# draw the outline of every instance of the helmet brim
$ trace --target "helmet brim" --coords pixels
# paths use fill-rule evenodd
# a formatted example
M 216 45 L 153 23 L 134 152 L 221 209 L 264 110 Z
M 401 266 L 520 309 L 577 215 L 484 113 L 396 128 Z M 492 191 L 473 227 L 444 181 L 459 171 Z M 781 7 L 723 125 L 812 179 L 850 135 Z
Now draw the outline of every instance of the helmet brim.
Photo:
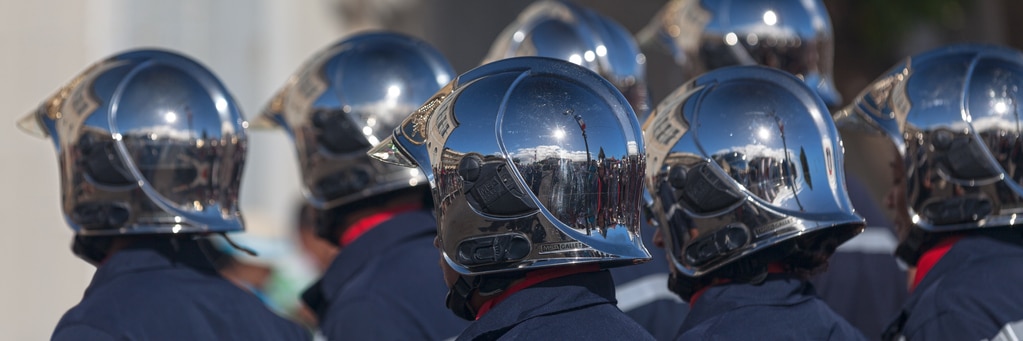
M 371 148 L 367 151 L 367 155 L 382 162 L 399 166 L 413 168 L 419 167 L 419 165 L 414 159 L 409 156 L 407 151 L 398 143 L 395 141 L 395 137 L 392 135 Z

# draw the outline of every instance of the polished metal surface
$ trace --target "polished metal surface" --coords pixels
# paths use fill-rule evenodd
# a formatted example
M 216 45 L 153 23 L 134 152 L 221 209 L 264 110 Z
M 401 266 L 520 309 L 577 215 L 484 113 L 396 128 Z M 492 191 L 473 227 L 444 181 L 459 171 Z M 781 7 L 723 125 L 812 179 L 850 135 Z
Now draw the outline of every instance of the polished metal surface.
M 897 227 L 904 245 L 912 229 L 937 232 L 1017 225 L 1017 214 L 1023 213 L 1023 159 L 1020 122 L 1023 79 L 1023 53 L 1009 48 L 984 45 L 954 45 L 926 52 L 906 59 L 870 85 L 847 107 L 834 115 L 850 158 L 850 171 L 872 181 L 869 188 L 876 201 L 884 203 Z
M 35 111 L 21 120 L 21 126 L 51 138 L 59 155 L 64 215 L 68 223 L 77 234 L 87 236 L 133 234 L 216 232 L 243 230 L 243 223 L 238 208 L 238 190 L 246 153 L 246 123 L 229 92 L 209 70 L 187 57 L 161 50 L 136 50 L 118 54 L 93 65 L 48 99 Z
M 637 35 L 642 46 L 658 46 L 661 51 L 669 54 L 681 68 L 685 80 L 711 70 L 730 65 L 764 65 L 788 71 L 803 80 L 820 95 L 829 106 L 841 105 L 841 98 L 832 81 L 834 43 L 830 18 L 821 0 L 757 0 L 753 1 L 675 0 L 665 5 L 646 28 Z
M 353 35 L 324 49 L 313 56 L 294 74 L 270 102 L 257 123 L 275 125 L 287 130 L 295 143 L 306 198 L 315 206 L 322 209 L 335 207 L 375 195 L 410 187 L 428 185 L 420 171 L 372 161 L 365 153 L 368 149 L 390 134 L 399 123 L 454 77 L 454 71 L 442 54 L 425 42 L 402 34 L 383 32 L 370 32 Z
M 626 265 L 644 261 L 650 257 L 639 235 L 642 182 L 645 163 L 642 137 L 638 122 L 627 101 L 610 83 L 593 72 L 564 60 L 536 57 L 521 57 L 501 60 L 477 68 L 460 76 L 404 121 L 391 136 L 372 149 L 369 154 L 384 161 L 422 169 L 432 184 L 443 258 L 459 273 L 475 275 L 575 263 L 601 263 L 606 266 Z
M 698 277 L 747 255 L 787 240 L 812 233 L 833 233 L 841 243 L 862 230 L 863 220 L 854 214 L 844 184 L 841 144 L 826 107 L 811 89 L 794 77 L 779 70 L 758 66 L 738 66 L 713 70 L 680 87 L 659 105 L 644 124 L 648 165 L 646 172 L 648 190 L 654 195 L 653 214 L 664 234 L 667 251 L 680 275 Z
M 616 86 L 625 96 L 641 119 L 650 111 L 650 105 L 645 78 L 645 58 L 631 34 L 617 22 L 590 9 L 565 1 L 539 1 L 530 5 L 494 41 L 484 63 L 506 58 L 524 56 L 539 56 L 566 60 L 596 72 Z

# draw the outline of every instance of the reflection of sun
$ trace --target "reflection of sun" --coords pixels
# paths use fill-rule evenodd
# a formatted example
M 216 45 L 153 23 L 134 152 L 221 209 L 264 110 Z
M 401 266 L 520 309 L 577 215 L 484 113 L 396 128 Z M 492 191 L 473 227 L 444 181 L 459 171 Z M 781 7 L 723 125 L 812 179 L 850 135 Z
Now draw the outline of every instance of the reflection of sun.
M 762 139 L 769 139 L 770 137 L 770 131 L 765 128 L 760 128 L 757 133 L 759 138 Z
M 999 114 L 1004 114 L 1009 111 L 1008 110 L 1008 106 L 1005 102 L 1001 101 L 997 101 L 999 102 L 995 102 L 994 107 L 995 112 Z
M 554 138 L 558 139 L 559 140 L 563 139 L 565 136 L 565 131 L 561 128 L 556 128 L 553 133 Z

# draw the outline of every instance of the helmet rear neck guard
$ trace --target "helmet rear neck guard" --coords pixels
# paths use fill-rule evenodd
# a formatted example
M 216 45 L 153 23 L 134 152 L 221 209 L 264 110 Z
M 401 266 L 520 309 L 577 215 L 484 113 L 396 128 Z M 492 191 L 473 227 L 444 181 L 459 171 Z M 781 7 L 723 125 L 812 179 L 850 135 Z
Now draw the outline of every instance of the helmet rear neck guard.
M 911 265 L 944 234 L 997 229 L 1017 225 L 1017 213 L 1023 213 L 1023 173 L 1014 170 L 1020 165 L 1015 151 L 1019 148 L 1022 131 L 1017 124 L 1021 115 L 1020 102 L 1023 98 L 1023 53 L 1008 48 L 982 45 L 954 45 L 919 54 L 906 59 L 866 88 L 851 105 L 834 114 L 850 157 L 850 171 L 869 181 L 870 193 L 878 203 L 887 203 L 889 217 L 895 224 L 901 241 L 896 255 Z
M 591 71 L 566 61 L 537 57 L 522 57 L 502 60 L 468 71 L 443 89 L 400 125 L 391 137 L 369 151 L 371 155 L 386 162 L 420 167 L 432 184 L 441 248 L 446 262 L 459 273 L 472 276 L 516 272 L 537 268 L 584 263 L 597 263 L 607 266 L 630 265 L 650 258 L 638 234 L 644 161 L 641 132 L 627 101 L 610 83 Z
M 141 234 L 172 234 L 237 231 L 244 229 L 237 202 L 239 183 L 246 152 L 246 123 L 230 94 L 215 76 L 203 66 L 184 56 L 162 50 L 137 50 L 122 53 L 99 62 L 81 73 L 22 121 L 22 128 L 37 123 L 39 130 L 51 138 L 59 155 L 64 215 L 69 225 L 79 236 L 107 236 Z
M 864 222 L 854 213 L 845 190 L 840 144 L 836 130 L 823 103 L 805 84 L 791 75 L 775 69 L 757 66 L 742 66 L 714 70 L 681 87 L 661 103 L 644 125 L 649 164 L 646 171 L 648 189 L 654 197 L 653 214 L 664 234 L 666 248 L 677 272 L 683 277 L 701 277 L 727 265 L 765 256 L 766 249 L 797 245 L 788 241 L 824 233 L 838 244 L 861 232 Z M 783 256 L 789 252 L 774 250 L 772 254 Z

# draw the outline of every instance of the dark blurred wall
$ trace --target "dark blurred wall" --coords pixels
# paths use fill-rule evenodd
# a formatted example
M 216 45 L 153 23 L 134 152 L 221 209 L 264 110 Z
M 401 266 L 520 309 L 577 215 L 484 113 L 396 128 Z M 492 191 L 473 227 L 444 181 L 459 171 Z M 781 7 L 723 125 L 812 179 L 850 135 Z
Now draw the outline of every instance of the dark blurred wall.
M 867 84 L 903 57 L 945 44 L 960 42 L 977 42 L 1007 44 L 1018 49 L 1023 48 L 1023 21 L 1016 19 L 1014 13 L 1023 13 L 1023 0 L 908 0 L 893 2 L 886 0 L 823 0 L 832 17 L 835 36 L 835 82 L 845 101 L 851 99 Z M 367 0 L 342 0 L 338 11 L 357 9 L 364 11 L 359 16 L 378 14 L 378 25 L 420 37 L 435 45 L 445 54 L 460 74 L 480 64 L 494 39 L 531 1 L 440 0 L 436 1 L 388 0 L 402 6 L 396 11 L 364 10 L 368 6 L 382 7 L 378 2 Z M 614 19 L 633 33 L 639 32 L 667 1 L 579 0 L 579 4 L 589 7 Z M 671 67 L 671 62 L 666 56 L 656 53 L 647 53 L 648 81 L 653 99 L 660 99 L 684 81 Z M 358 16 L 348 16 L 348 21 L 366 19 Z

